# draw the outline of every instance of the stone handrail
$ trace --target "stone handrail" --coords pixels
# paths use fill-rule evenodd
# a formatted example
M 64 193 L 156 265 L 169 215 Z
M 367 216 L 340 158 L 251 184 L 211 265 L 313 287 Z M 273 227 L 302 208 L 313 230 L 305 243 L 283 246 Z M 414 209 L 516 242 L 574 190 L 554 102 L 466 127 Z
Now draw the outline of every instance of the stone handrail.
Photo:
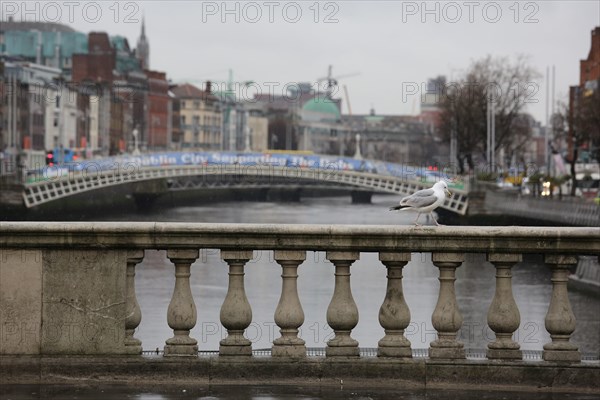
M 577 262 L 577 255 L 599 256 L 600 252 L 600 231 L 596 228 L 468 227 L 355 226 L 158 223 L 72 223 L 3 222 L 0 231 L 0 323 L 3 327 L 0 354 L 75 354 L 82 355 L 141 354 L 141 343 L 133 335 L 142 317 L 135 293 L 135 266 L 144 260 L 144 249 L 163 249 L 175 267 L 175 286 L 167 314 L 167 322 L 174 335 L 165 341 L 164 357 L 197 356 L 197 341 L 189 335 L 196 322 L 196 308 L 189 281 L 191 266 L 199 257 L 199 249 L 221 249 L 221 257 L 229 266 L 228 290 L 221 309 L 221 322 L 228 334 L 220 343 L 219 356 L 251 356 L 251 342 L 243 336 L 252 321 L 252 311 L 244 290 L 244 265 L 252 259 L 252 250 L 274 250 L 274 259 L 282 266 L 282 292 L 273 318 L 282 335 L 273 341 L 272 357 L 306 357 L 305 343 L 297 334 L 305 318 L 297 291 L 298 268 L 306 258 L 306 251 L 324 251 L 335 269 L 335 286 L 326 314 L 328 323 L 336 335 L 327 343 L 326 358 L 331 359 L 359 356 L 358 342 L 350 336 L 358 321 L 358 310 L 351 293 L 350 269 L 362 252 L 377 252 L 382 263 L 388 270 L 386 296 L 379 312 L 379 321 L 386 334 L 379 342 L 378 353 L 380 357 L 405 359 L 411 357 L 411 344 L 403 334 L 410 322 L 410 311 L 403 297 L 402 271 L 414 252 L 431 252 L 434 265 L 439 268 L 440 294 L 431 319 L 438 338 L 430 344 L 429 359 L 456 360 L 465 359 L 464 346 L 456 338 L 463 321 L 454 291 L 455 274 L 468 253 L 484 253 L 496 269 L 496 291 L 488 312 L 488 325 L 497 337 L 488 346 L 488 359 L 522 360 L 522 352 L 512 338 L 520 323 L 519 311 L 512 294 L 511 269 L 525 253 L 541 253 L 552 270 L 552 291 L 545 323 L 552 340 L 544 346 L 543 358 L 547 361 L 579 362 L 582 354 L 569 340 L 576 326 L 567 293 L 568 270 Z M 55 331 L 66 328 L 78 332 L 68 335 Z
M 446 226 L 437 227 L 346 225 L 256 224 L 180 223 L 140 222 L 0 222 L 0 248 L 33 249 L 59 249 L 63 248 L 98 249 L 198 249 L 202 248 L 263 250 L 354 251 L 373 252 L 386 251 L 441 252 L 449 250 L 468 253 L 504 252 L 517 253 L 556 253 L 590 255 L 597 255 L 600 238 L 600 230 L 595 228 L 563 227 L 492 227 L 476 226 L 468 227 Z

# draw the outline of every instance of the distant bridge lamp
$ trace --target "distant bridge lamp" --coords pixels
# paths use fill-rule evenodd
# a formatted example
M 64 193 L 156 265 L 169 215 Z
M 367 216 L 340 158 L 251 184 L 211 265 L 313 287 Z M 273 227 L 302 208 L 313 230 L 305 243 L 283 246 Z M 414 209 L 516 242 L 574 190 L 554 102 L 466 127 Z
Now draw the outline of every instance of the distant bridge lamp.
M 134 128 L 132 132 L 132 133 L 134 140 L 134 149 L 132 153 L 134 155 L 140 155 L 140 151 L 138 145 L 138 138 L 139 132 L 137 128 Z

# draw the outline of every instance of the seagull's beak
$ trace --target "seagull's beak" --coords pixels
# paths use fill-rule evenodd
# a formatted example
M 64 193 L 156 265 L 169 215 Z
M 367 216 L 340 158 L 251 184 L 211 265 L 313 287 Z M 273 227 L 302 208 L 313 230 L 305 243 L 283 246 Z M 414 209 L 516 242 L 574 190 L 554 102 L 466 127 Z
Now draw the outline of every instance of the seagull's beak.
M 445 189 L 445 191 L 448 197 L 451 198 L 453 194 L 447 189 Z

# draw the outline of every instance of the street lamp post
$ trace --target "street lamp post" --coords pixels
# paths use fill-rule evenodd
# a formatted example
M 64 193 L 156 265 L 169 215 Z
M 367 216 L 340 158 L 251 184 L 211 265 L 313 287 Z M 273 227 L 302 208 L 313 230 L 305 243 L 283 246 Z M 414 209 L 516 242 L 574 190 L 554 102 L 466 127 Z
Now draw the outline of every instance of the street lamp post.
M 134 149 L 132 153 L 134 155 L 139 155 L 140 153 L 138 145 L 138 136 L 139 132 L 137 128 L 134 128 L 132 132 L 132 133 L 134 140 Z
M 360 142 L 361 137 L 359 133 L 356 133 L 355 137 L 356 143 L 356 147 L 354 157 L 354 159 L 361 160 L 363 158 L 361 153 Z
M 248 114 L 246 111 L 245 120 L 244 130 L 245 142 L 245 146 L 244 151 L 247 152 L 251 152 L 252 150 L 250 142 L 252 130 L 249 125 L 249 119 Z

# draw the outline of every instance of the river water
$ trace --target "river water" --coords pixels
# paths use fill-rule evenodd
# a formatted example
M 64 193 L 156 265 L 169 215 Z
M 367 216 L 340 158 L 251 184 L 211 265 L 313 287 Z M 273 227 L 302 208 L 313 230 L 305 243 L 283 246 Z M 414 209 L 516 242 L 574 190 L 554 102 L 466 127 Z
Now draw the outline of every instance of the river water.
M 145 214 L 104 216 L 104 220 L 131 220 L 189 222 L 250 223 L 357 224 L 385 225 L 390 224 L 410 224 L 416 215 L 387 211 L 396 198 L 374 195 L 372 204 L 352 205 L 349 197 L 304 198 L 300 203 L 229 202 L 165 209 Z M 174 286 L 174 268 L 163 251 L 146 251 L 145 260 L 136 268 L 136 290 L 142 313 L 142 321 L 136 334 L 146 350 L 162 349 L 165 340 L 173 335 L 166 321 L 167 310 Z M 465 263 L 457 270 L 456 293 L 464 322 L 460 337 L 467 349 L 484 349 L 495 334 L 487 328 L 486 317 L 495 289 L 495 270 L 482 254 L 468 255 Z M 190 281 L 198 313 L 198 321 L 190 336 L 198 340 L 199 350 L 218 350 L 218 343 L 226 334 L 219 321 L 220 308 L 227 292 L 228 266 L 220 259 L 218 250 L 203 249 L 199 258 L 192 268 Z M 550 339 L 544 327 L 544 319 L 551 295 L 550 272 L 539 257 L 530 256 L 513 268 L 513 291 L 521 316 L 521 324 L 514 337 L 524 350 L 540 350 Z M 281 290 L 281 267 L 275 262 L 271 251 L 255 251 L 253 260 L 247 263 L 245 280 L 247 296 L 253 310 L 253 321 L 246 333 L 255 349 L 270 348 L 272 340 L 280 335 L 273 318 Z M 334 289 L 334 268 L 322 252 L 308 252 L 306 261 L 299 267 L 298 290 L 306 318 L 300 334 L 308 347 L 324 347 L 333 334 L 326 322 L 326 311 Z M 413 253 L 412 260 L 404 269 L 404 292 L 411 314 L 411 323 L 405 333 L 415 349 L 426 348 L 436 335 L 430 320 L 438 297 L 438 270 L 432 264 L 430 254 Z M 360 347 L 375 348 L 384 333 L 378 321 L 378 311 L 385 296 L 386 284 L 386 268 L 378 261 L 376 253 L 362 253 L 361 258 L 350 267 L 352 292 L 359 310 L 359 323 L 352 333 Z M 599 354 L 600 350 L 600 298 L 570 290 L 569 296 L 578 324 L 572 339 L 583 353 Z

